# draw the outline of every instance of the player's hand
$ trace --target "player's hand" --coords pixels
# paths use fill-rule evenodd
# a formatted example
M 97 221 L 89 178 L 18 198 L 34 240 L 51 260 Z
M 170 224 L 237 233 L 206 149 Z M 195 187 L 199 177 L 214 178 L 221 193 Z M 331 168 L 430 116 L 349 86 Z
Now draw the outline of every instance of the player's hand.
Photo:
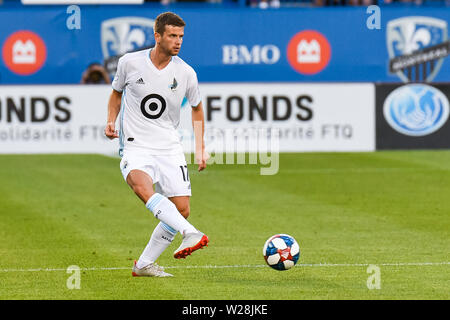
M 119 138 L 118 132 L 119 131 L 115 130 L 115 123 L 111 122 L 108 122 L 106 126 L 104 132 L 106 136 L 107 137 L 112 140 L 112 139 L 117 138 Z
M 198 170 L 199 172 L 205 169 L 207 165 L 206 162 L 210 157 L 209 153 L 208 154 L 203 148 L 201 152 L 196 152 L 196 163 L 198 163 Z

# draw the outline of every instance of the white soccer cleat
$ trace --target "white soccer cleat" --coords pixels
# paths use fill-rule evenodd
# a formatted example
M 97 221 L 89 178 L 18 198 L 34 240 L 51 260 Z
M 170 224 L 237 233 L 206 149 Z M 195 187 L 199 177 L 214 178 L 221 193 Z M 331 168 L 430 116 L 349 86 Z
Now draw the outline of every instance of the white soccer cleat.
M 132 271 L 132 276 L 135 277 L 171 277 L 174 275 L 165 272 L 163 267 L 160 266 L 155 263 L 152 263 L 140 269 L 136 266 L 136 261 L 134 261 L 134 265 Z
M 190 233 L 186 234 L 183 236 L 183 240 L 180 246 L 174 253 L 174 258 L 178 259 L 182 258 L 186 258 L 186 256 L 191 255 L 191 253 L 208 245 L 209 240 L 207 236 L 204 234 L 200 232 L 196 232 L 194 233 Z

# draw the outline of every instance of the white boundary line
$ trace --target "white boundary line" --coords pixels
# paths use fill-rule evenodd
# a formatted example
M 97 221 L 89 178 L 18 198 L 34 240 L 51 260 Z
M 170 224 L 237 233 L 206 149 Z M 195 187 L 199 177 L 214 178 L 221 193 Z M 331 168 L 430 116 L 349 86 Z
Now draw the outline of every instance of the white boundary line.
M 315 264 L 297 264 L 296 267 L 365 267 L 370 265 L 399 267 L 410 266 L 427 266 L 450 265 L 450 262 L 414 262 L 410 263 L 372 263 L 374 264 L 366 263 L 344 264 L 321 263 Z M 267 265 L 205 265 L 201 266 L 166 266 L 165 269 L 215 269 L 238 268 L 258 268 L 267 267 Z M 59 268 L 36 268 L 34 269 L 0 269 L 0 273 L 17 272 L 44 272 L 63 271 L 67 271 L 67 269 Z M 101 271 L 124 270 L 131 270 L 132 266 L 128 267 L 100 267 L 80 268 L 80 271 Z

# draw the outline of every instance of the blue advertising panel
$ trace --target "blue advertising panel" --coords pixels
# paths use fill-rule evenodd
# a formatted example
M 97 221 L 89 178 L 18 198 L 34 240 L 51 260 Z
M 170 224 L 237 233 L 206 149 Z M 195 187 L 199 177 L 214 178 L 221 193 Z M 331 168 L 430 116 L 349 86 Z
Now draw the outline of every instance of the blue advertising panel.
M 183 46 L 179 56 L 196 69 L 200 82 L 414 82 L 418 81 L 435 82 L 450 82 L 450 43 L 448 39 L 448 23 L 450 19 L 450 10 L 426 7 L 389 8 L 384 6 L 378 16 L 366 12 L 366 7 L 336 8 L 284 8 L 264 10 L 245 8 L 200 9 L 180 8 L 175 11 L 187 22 Z M 154 46 L 153 23 L 161 9 L 145 6 L 27 6 L 21 7 L 0 7 L 0 43 L 2 51 L 0 62 L 0 84 L 66 84 L 79 83 L 83 73 L 91 63 L 99 63 L 106 66 L 112 77 L 117 58 L 127 52 Z

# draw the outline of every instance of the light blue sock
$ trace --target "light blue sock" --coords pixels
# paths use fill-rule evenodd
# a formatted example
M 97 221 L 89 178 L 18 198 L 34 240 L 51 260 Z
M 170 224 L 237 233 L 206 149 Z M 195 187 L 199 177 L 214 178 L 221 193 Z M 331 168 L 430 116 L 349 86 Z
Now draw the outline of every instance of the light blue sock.
M 176 207 L 169 199 L 158 193 L 156 193 L 147 201 L 146 206 L 154 215 L 158 219 L 166 225 L 167 231 L 173 233 L 173 231 L 179 232 L 183 235 L 186 233 L 192 233 L 197 231 L 179 212 Z

